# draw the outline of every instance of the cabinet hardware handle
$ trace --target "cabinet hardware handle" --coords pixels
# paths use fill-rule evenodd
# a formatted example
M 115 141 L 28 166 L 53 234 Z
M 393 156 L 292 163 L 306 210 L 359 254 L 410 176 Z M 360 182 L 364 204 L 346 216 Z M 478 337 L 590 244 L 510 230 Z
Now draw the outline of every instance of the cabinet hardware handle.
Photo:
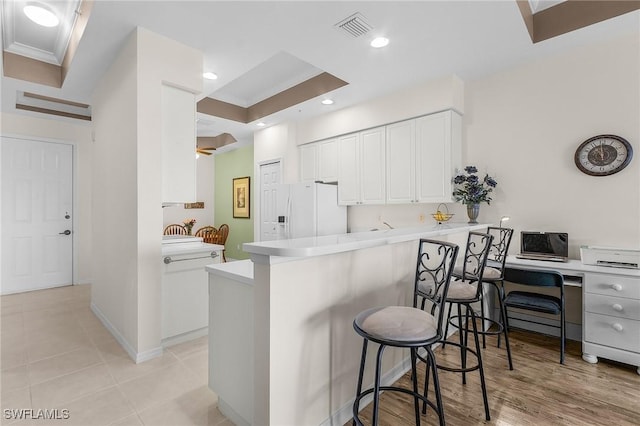
M 619 303 L 618 305 L 617 303 L 612 305 L 612 308 L 617 311 L 620 312 L 624 309 L 623 308 Z
M 621 332 L 623 330 L 623 326 L 622 325 L 618 323 L 614 323 L 612 326 L 613 329 L 619 332 Z
M 611 288 L 616 291 L 620 291 L 622 290 L 622 286 L 619 284 L 613 284 L 612 283 Z
M 217 252 L 213 251 L 214 252 L 211 252 L 209 256 L 191 257 L 192 258 L 175 259 L 175 260 L 168 256 L 163 259 L 163 262 L 168 265 L 169 264 L 173 262 L 179 262 L 184 261 L 201 259 L 210 258 L 215 258 L 219 256 Z

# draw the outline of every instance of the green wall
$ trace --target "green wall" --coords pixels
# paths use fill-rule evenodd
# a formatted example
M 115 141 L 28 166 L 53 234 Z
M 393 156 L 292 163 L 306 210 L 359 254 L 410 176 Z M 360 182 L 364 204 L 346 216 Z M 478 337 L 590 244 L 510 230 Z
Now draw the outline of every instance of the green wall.
M 228 152 L 215 155 L 215 189 L 214 206 L 215 228 L 225 223 L 229 225 L 230 231 L 225 245 L 226 249 L 225 253 L 227 258 L 238 259 L 245 259 L 249 258 L 248 254 L 241 250 L 242 243 L 254 241 L 253 235 L 254 199 L 253 158 L 253 146 L 251 145 Z M 233 218 L 232 203 L 232 192 L 233 178 L 250 176 L 250 218 Z

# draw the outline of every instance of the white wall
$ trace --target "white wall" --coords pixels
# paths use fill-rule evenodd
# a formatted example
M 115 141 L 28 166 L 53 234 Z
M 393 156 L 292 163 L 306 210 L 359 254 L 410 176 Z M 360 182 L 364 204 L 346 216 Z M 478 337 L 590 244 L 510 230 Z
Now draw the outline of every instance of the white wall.
M 161 236 L 163 227 L 161 151 L 161 84 L 165 82 L 196 93 L 202 90 L 202 53 L 138 27 L 131 35 L 117 59 L 101 80 L 94 94 L 93 104 L 96 141 L 96 153 L 94 165 L 94 280 L 91 303 L 97 308 L 131 356 L 139 361 L 161 353 L 160 343 L 161 339 Z
M 128 352 L 137 351 L 138 332 L 137 321 L 138 310 L 137 271 L 138 267 L 137 246 L 138 221 L 137 216 L 138 181 L 137 176 L 137 98 L 136 93 L 137 39 L 134 33 L 128 40 L 116 60 L 106 72 L 93 94 L 92 111 L 95 133 L 93 179 L 93 222 L 94 226 L 92 304 L 110 324 L 110 328 L 116 333 Z
M 163 228 L 170 224 L 178 223 L 182 224 L 184 220 L 192 218 L 196 219 L 196 223 L 193 229 L 194 234 L 197 229 L 206 226 L 214 226 L 215 221 L 214 213 L 215 163 L 213 155 L 209 156 L 200 155 L 197 161 L 196 193 L 198 201 L 204 202 L 204 209 L 185 209 L 183 204 L 163 208 Z
M 3 136 L 14 136 L 69 143 L 74 146 L 74 233 L 74 283 L 91 283 L 92 233 L 91 217 L 92 203 L 92 181 L 92 130 L 91 123 L 80 120 L 44 118 L 45 114 L 17 114 L 1 113 L 1 130 Z
M 640 247 L 640 159 L 635 158 L 626 169 L 615 175 L 604 177 L 592 177 L 580 172 L 574 164 L 574 152 L 583 141 L 598 134 L 611 133 L 625 137 L 633 146 L 637 157 L 640 150 L 640 42 L 638 34 L 593 46 L 580 48 L 564 54 L 521 66 L 466 84 L 465 118 L 466 162 L 490 173 L 499 182 L 492 206 L 482 205 L 479 220 L 496 222 L 502 214 L 507 214 L 512 218 L 507 224 L 517 230 L 510 252 L 517 252 L 519 248 L 519 230 L 565 231 L 569 233 L 570 257 L 579 259 L 579 246 L 583 244 Z
M 590 177 L 578 171 L 574 164 L 573 155 L 579 144 L 591 136 L 606 133 L 618 134 L 631 142 L 638 157 L 640 149 L 640 38 L 635 34 L 590 46 L 578 48 L 560 55 L 525 64 L 464 84 L 464 101 L 460 101 L 462 85 L 457 78 L 443 79 L 383 98 L 298 123 L 296 143 L 313 141 L 376 125 L 451 107 L 463 111 L 463 163 L 477 166 L 481 173 L 487 172 L 499 181 L 491 205 L 482 204 L 478 221 L 497 224 L 503 214 L 512 217 L 508 225 L 516 230 L 510 252 L 519 251 L 519 232 L 523 230 L 564 231 L 569 233 L 570 257 L 579 259 L 579 246 L 585 244 L 631 247 L 640 247 L 640 162 L 636 157 L 622 173 L 606 177 Z M 385 221 L 396 227 L 435 223 L 431 215 L 438 208 L 437 204 L 354 206 L 347 210 L 351 230 L 382 228 Z M 446 206 L 455 215 L 452 221 L 467 222 L 466 208 L 457 202 Z M 286 174 L 296 178 L 291 163 L 284 163 Z M 264 133 L 263 144 L 272 144 L 275 140 Z M 374 123 L 366 117 L 376 117 Z
M 392 94 L 317 117 L 302 121 L 298 124 L 297 143 L 302 144 L 383 125 L 447 109 L 453 109 L 464 115 L 464 84 L 461 79 L 454 75 L 450 75 L 439 79 L 430 81 Z

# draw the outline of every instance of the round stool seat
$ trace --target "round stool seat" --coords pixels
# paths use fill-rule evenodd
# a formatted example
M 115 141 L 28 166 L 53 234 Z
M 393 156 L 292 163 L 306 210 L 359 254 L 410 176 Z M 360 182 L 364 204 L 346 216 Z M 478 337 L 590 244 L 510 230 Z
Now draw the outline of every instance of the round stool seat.
M 437 321 L 433 316 L 423 310 L 411 307 L 397 306 L 388 306 L 369 309 L 358 314 L 354 320 L 354 327 L 358 333 L 378 343 L 391 344 L 395 342 L 404 345 L 421 345 L 425 342 L 438 337 Z

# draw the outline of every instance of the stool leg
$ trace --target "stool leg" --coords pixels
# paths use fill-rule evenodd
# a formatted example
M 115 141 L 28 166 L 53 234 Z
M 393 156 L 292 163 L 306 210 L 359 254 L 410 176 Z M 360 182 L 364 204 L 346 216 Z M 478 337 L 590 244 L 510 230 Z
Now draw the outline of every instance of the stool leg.
M 513 366 L 509 340 L 508 331 L 507 321 L 506 316 L 504 303 L 501 296 L 499 294 L 499 302 L 501 319 L 504 337 L 505 337 L 505 343 L 507 352 L 509 367 L 510 370 L 513 370 Z M 498 336 L 498 348 L 500 341 L 500 333 Z M 497 284 L 496 287 L 497 289 Z
M 434 365 L 435 361 L 430 355 L 430 347 L 424 347 L 427 351 L 427 357 L 425 360 L 426 364 L 425 369 L 424 395 L 425 399 L 428 399 L 428 388 L 430 372 L 430 368 Z M 422 415 L 426 415 L 428 405 L 425 400 L 423 402 Z
M 412 380 L 414 396 L 414 408 L 416 423 L 417 426 L 420 426 L 420 413 L 418 393 L 417 371 L 416 367 L 417 355 L 417 349 L 412 347 L 410 350 L 411 354 L 412 372 Z
M 378 426 L 378 413 L 380 389 L 381 371 L 382 356 L 386 346 L 381 344 L 377 355 L 376 364 L 375 379 L 374 388 L 373 407 L 372 426 Z
M 448 309 L 448 313 L 446 318 L 444 334 L 442 344 L 442 348 L 444 349 L 448 335 L 449 320 L 450 320 L 451 315 L 452 303 L 449 303 Z
M 477 354 L 481 385 L 485 410 L 485 416 L 487 421 L 489 421 L 490 417 L 488 401 L 482 359 L 481 350 L 477 331 L 476 318 L 475 312 L 473 310 L 470 306 L 467 306 L 467 309 L 471 311 L 473 331 L 475 343 Z
M 460 352 L 461 362 L 461 366 L 463 369 L 466 368 L 466 346 L 465 339 L 463 333 L 462 322 L 461 305 L 462 304 L 458 303 L 458 312 L 459 330 Z M 466 373 L 462 371 L 462 383 L 466 385 Z
M 363 339 L 363 346 L 362 350 L 360 367 L 359 372 L 357 388 L 356 397 L 359 396 L 362 391 L 362 386 L 364 370 L 367 351 L 368 341 L 367 339 Z M 356 421 L 357 415 L 359 411 L 359 403 L 357 407 L 354 403 L 353 411 L 354 417 L 352 425 L 356 426 Z M 358 424 L 362 424 L 359 421 Z
M 436 404 L 438 412 L 440 426 L 444 426 L 445 424 L 444 413 L 442 400 L 437 372 L 435 357 L 430 346 L 426 348 L 428 355 L 427 375 L 429 366 L 431 367 L 433 374 L 433 379 L 435 391 L 436 399 Z M 425 399 L 426 397 L 426 391 L 425 393 Z
M 485 320 L 484 322 L 485 315 L 484 302 L 485 298 L 484 289 L 485 291 L 484 283 L 478 283 L 481 288 L 480 298 L 481 316 L 481 328 L 483 332 L 482 337 L 482 347 L 486 349 L 486 335 L 483 333 L 487 330 L 485 330 Z

